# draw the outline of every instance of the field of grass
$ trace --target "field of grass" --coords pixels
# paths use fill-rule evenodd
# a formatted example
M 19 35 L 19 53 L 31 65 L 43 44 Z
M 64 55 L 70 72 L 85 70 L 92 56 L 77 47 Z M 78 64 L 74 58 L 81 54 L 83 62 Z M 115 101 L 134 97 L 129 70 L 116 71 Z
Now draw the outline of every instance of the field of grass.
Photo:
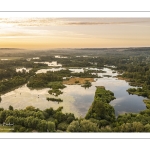
M 6 126 L 4 126 L 0 125 L 0 132 L 12 132 L 14 129 L 14 127 Z
M 63 81 L 63 84 L 73 85 L 76 84 L 83 84 L 87 81 L 86 80 L 90 82 L 94 82 L 94 78 L 81 78 L 77 77 L 75 78 L 70 78 L 69 80 L 65 81 Z

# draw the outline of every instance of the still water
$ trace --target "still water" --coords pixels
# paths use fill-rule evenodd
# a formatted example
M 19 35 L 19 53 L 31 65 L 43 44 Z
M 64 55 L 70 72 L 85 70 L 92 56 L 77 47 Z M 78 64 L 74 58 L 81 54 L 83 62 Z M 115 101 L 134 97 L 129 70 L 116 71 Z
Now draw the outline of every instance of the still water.
M 63 89 L 63 94 L 58 96 L 58 98 L 64 99 L 62 103 L 53 102 L 49 101 L 46 100 L 46 97 L 55 97 L 53 96 L 48 94 L 48 88 L 37 90 L 32 90 L 30 89 L 25 85 L 15 90 L 5 94 L 5 95 L 0 96 L 2 97 L 2 102 L 0 103 L 0 107 L 2 107 L 6 109 L 8 109 L 9 105 L 11 105 L 16 109 L 23 109 L 31 105 L 42 110 L 52 107 L 56 109 L 61 106 L 63 106 L 63 112 L 72 113 L 73 113 L 78 117 L 84 117 L 86 114 L 94 99 L 95 92 L 96 88 L 95 86 L 105 86 L 106 90 L 111 90 L 116 98 L 116 99 L 110 102 L 110 104 L 114 107 L 116 116 L 120 114 L 131 112 L 137 113 L 147 108 L 143 102 L 144 97 L 133 95 L 129 95 L 127 91 L 126 90 L 131 87 L 127 82 L 123 80 L 119 80 L 115 77 L 118 73 L 111 73 L 113 72 L 111 69 L 105 68 L 102 70 L 107 72 L 105 73 L 98 73 L 98 75 L 104 78 L 97 78 L 96 77 L 95 82 L 92 82 L 92 86 L 89 88 L 84 88 L 79 85 L 66 85 L 66 88 Z M 103 77 L 104 75 L 110 75 L 111 77 Z M 71 70 L 74 71 L 76 70 Z

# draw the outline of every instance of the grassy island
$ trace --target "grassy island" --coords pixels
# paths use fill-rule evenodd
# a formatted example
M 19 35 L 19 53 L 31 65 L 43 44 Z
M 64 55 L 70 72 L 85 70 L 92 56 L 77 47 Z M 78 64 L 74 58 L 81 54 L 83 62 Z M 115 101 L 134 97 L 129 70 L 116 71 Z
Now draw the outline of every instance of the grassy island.
M 83 86 L 81 87 L 88 88 L 92 86 L 91 81 L 90 83 L 87 79 L 84 83 L 85 84 L 80 85 Z
M 92 82 L 94 82 L 94 78 L 85 78 L 75 77 L 73 78 L 68 79 L 70 80 L 63 81 L 63 84 L 73 85 L 76 84 L 80 84 L 78 85 L 83 84 L 87 81 L 91 83 Z
M 137 95 L 139 96 L 148 97 L 149 99 L 150 95 L 148 95 L 147 90 L 145 90 L 142 88 L 130 88 L 126 91 L 130 94 Z
M 47 98 L 48 101 L 61 102 L 63 102 L 63 100 L 59 98 L 58 99 L 54 98 Z

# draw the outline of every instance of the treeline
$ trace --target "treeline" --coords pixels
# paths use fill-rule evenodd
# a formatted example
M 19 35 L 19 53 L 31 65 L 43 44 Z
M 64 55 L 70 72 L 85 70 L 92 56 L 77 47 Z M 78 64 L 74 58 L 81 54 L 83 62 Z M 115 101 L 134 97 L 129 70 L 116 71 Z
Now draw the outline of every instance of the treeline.
M 8 68 L 9 69 L 4 70 L 6 69 L 0 69 L 0 80 L 11 78 L 11 77 L 15 75 L 13 74 L 16 74 L 16 71 L 14 69 L 10 69 Z
M 141 96 L 147 97 L 150 98 L 150 65 L 146 63 L 139 62 L 139 63 L 135 65 L 130 64 L 127 68 L 122 75 L 120 75 L 123 79 L 127 79 L 130 85 L 133 86 L 137 86 L 140 88 L 131 88 L 127 90 L 129 93 L 130 94 L 135 94 Z
M 61 71 L 57 71 L 53 72 L 49 71 L 46 73 L 40 73 L 35 75 L 31 77 L 27 85 L 28 87 L 37 88 L 42 88 L 47 87 L 55 89 L 61 89 L 65 87 L 65 85 L 64 87 L 61 81 L 63 81 L 63 77 L 74 77 L 72 76 L 76 77 L 89 78 L 93 77 L 92 78 L 98 77 L 96 75 L 92 75 L 91 73 L 84 72 L 86 73 L 71 73 L 71 71 L 69 70 L 59 70 Z
M 20 110 L 5 110 L 1 108 L 0 111 L 0 123 L 3 124 L 14 124 L 14 128 L 13 132 L 53 132 L 66 131 L 70 123 L 74 120 L 76 120 L 74 114 L 68 113 L 62 113 L 62 107 L 60 107 L 56 110 L 53 110 L 53 108 L 46 109 L 43 111 L 42 111 L 39 109 L 35 109 L 34 107 L 30 106 L 29 105 L 26 109 Z
M 62 77 L 58 75 L 54 72 L 47 72 L 49 73 L 44 73 L 36 74 L 29 79 L 29 83 L 27 85 L 28 87 L 37 88 L 42 88 L 49 87 L 48 84 L 49 86 L 49 82 L 62 81 Z
M 13 69 L 15 69 L 19 67 L 32 68 L 34 68 L 36 64 L 35 64 L 32 62 L 30 62 L 23 58 L 19 58 L 21 59 L 14 60 L 0 61 L 0 69 L 4 69 L 7 70 L 8 68 Z
M 16 69 L 8 68 L 6 69 L 0 69 L 0 81 L 6 79 L 8 80 L 16 76 L 19 76 L 24 77 L 28 75 L 31 75 L 29 76 L 34 75 L 34 70 L 29 70 L 31 71 L 27 72 L 25 70 L 17 72 L 16 73 Z
M 29 78 L 34 75 L 34 71 L 31 70 L 30 72 L 22 71 L 24 72 L 17 72 L 12 69 L 7 69 L 5 72 L 4 70 L 1 72 L 4 72 L 0 74 L 0 94 L 3 94 L 12 90 L 17 87 L 22 85 L 28 82 Z
M 0 81 L 0 94 L 3 94 L 12 90 L 15 88 L 24 84 L 27 83 L 27 82 L 29 78 L 29 76 L 27 75 L 25 76 L 15 76 L 12 78 L 7 80 L 7 79 L 2 80 L 4 81 Z

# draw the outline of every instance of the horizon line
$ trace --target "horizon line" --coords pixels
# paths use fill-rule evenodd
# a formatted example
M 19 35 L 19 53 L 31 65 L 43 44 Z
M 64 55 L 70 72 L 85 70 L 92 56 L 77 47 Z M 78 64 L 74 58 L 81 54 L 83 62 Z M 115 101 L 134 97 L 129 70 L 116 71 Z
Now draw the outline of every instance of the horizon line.
M 138 47 L 132 46 L 134 47 L 131 46 L 129 47 L 96 47 L 98 48 L 93 47 L 89 47 L 75 48 L 68 48 L 70 47 L 66 48 L 48 48 L 44 49 L 30 48 L 32 49 L 28 48 L 28 49 L 23 48 L 19 48 L 11 47 L 13 48 L 4 47 L 0 47 L 0 50 L 4 50 L 2 49 L 7 50 L 12 50 L 10 49 L 15 50 L 48 50 L 63 49 L 123 49 L 127 48 L 125 49 L 132 48 L 150 48 L 150 46 L 136 46 Z

